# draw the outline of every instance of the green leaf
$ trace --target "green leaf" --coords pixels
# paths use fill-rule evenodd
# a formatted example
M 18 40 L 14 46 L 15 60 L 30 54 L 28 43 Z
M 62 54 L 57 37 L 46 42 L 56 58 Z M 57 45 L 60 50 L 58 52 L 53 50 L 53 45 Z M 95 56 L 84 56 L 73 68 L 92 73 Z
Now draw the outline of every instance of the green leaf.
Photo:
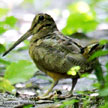
M 107 22 L 108 22 L 108 17 L 104 20 Z
M 0 46 L 0 54 L 4 52 L 5 52 L 6 49 L 5 48 L 1 43 Z
M 103 106 L 103 103 L 100 107 L 99 105 L 99 108 L 108 108 L 108 104 L 107 100 Z
M 90 75 L 87 73 L 85 73 L 80 76 L 81 78 L 88 77 Z
M 97 78 L 99 83 L 100 83 L 100 88 L 103 88 L 105 86 L 105 82 L 103 73 L 101 65 L 99 62 L 100 61 L 97 61 L 94 66 L 95 74 Z
M 77 102 L 79 102 L 79 100 L 75 99 L 71 99 L 73 100 L 68 100 L 63 102 L 63 105 L 60 106 L 60 108 L 64 108 L 68 105 L 71 105 Z
M 4 21 L 0 21 L 0 34 L 4 33 L 5 32 L 9 29 L 14 27 L 17 21 L 17 19 L 13 16 L 10 16 L 6 17 Z
M 108 87 L 103 89 L 99 92 L 100 96 L 108 96 Z
M 5 60 L 0 58 L 0 64 L 9 65 L 11 62 Z
M 65 35 L 66 34 L 70 35 L 75 32 L 81 31 L 84 32 L 88 32 L 96 29 L 96 28 L 98 24 L 98 22 L 96 18 L 96 12 L 90 8 L 88 4 L 86 2 L 80 1 L 78 2 L 77 2 L 73 4 L 73 3 L 69 6 L 69 10 L 70 14 L 67 20 L 67 23 L 65 27 L 62 31 Z
M 1 17 L 7 14 L 8 13 L 8 9 L 6 8 L 0 8 L 0 17 Z
M 106 68 L 108 73 L 108 63 L 106 63 Z
M 5 22 L 5 24 L 9 25 L 10 27 L 14 27 L 15 23 L 16 25 L 17 19 L 13 16 L 8 16 L 10 17 L 6 17 Z
M 97 83 L 93 83 L 92 86 L 98 89 L 100 88 L 100 83 L 98 81 Z
M 6 32 L 7 29 L 3 28 L 5 27 L 0 27 L 0 34 L 4 34 L 2 33 Z
M 34 105 L 30 104 L 28 105 L 24 105 L 24 107 L 22 108 L 33 108 Z
M 106 64 L 107 75 L 106 73 L 105 79 L 106 83 L 105 84 L 108 89 L 108 61 Z
M 23 3 L 27 3 L 31 4 L 35 1 L 33 0 L 24 0 Z
M 108 50 L 98 50 L 100 51 L 96 51 L 92 56 L 90 56 L 89 60 L 92 60 L 98 57 L 108 55 Z
M 73 76 L 77 75 L 78 71 L 80 70 L 80 66 L 75 66 L 71 68 L 67 73 L 68 75 L 72 75 Z
M 24 82 L 28 80 L 33 76 L 36 71 L 37 67 L 36 69 L 35 65 L 33 65 L 33 63 L 29 61 L 25 60 L 21 60 L 17 62 L 14 62 L 10 65 L 7 67 L 5 74 L 5 78 L 9 80 L 12 84 L 15 84 L 20 82 Z
M 102 45 L 107 44 L 108 42 L 108 40 L 106 39 L 102 40 L 101 39 L 99 43 Z
M 16 91 L 14 87 L 15 86 L 12 86 L 10 82 L 8 82 L 10 81 L 4 78 L 0 77 L 0 91 L 2 92 L 6 92 L 7 91 L 14 94 Z

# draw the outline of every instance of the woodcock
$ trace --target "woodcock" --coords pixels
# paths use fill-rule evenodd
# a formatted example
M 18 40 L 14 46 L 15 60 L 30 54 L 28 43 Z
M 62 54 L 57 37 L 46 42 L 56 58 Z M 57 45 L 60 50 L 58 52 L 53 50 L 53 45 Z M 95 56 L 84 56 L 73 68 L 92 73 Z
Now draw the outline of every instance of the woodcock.
M 83 47 L 74 41 L 69 37 L 65 36 L 58 30 L 55 22 L 51 16 L 47 14 L 41 13 L 39 14 L 37 14 L 33 20 L 31 27 L 21 38 L 16 41 L 12 47 L 3 54 L 3 56 L 10 52 L 10 51 L 23 41 L 32 35 L 32 37 L 30 41 L 29 53 L 32 59 L 36 65 L 40 70 L 44 72 L 52 78 L 53 78 L 54 82 L 53 82 L 51 87 L 44 96 L 48 95 L 52 90 L 56 84 L 57 84 L 60 79 L 71 78 L 72 80 L 72 87 L 69 93 L 73 94 L 72 93 L 72 92 L 77 82 L 78 78 L 80 78 L 80 75 L 84 73 L 91 73 L 93 69 L 93 66 L 97 60 L 88 61 L 88 59 L 92 53 L 93 53 L 98 50 L 103 48 L 104 47 L 97 42 L 89 45 L 85 47 Z M 79 73 L 78 71 L 76 75 L 68 75 L 67 73 L 73 66 L 80 66 L 80 68 Z

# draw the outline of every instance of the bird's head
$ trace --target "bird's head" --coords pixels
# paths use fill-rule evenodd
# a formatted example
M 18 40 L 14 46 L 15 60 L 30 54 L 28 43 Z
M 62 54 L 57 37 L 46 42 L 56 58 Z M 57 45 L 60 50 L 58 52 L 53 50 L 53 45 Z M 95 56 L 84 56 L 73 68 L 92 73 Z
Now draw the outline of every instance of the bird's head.
M 40 33 L 44 32 L 44 33 L 49 31 L 50 32 L 51 32 L 55 29 L 57 29 L 55 22 L 51 16 L 47 14 L 39 13 L 41 14 L 36 15 L 32 22 L 32 24 L 30 30 L 31 32 L 32 30 L 32 34 Z
M 13 44 L 14 45 L 10 47 L 3 55 L 4 56 L 7 54 L 18 45 L 23 41 L 32 35 L 35 35 L 36 33 L 36 36 L 40 36 L 41 37 L 49 33 L 50 32 L 54 32 L 52 31 L 57 30 L 57 28 L 55 22 L 51 16 L 47 14 L 42 13 L 38 13 L 40 14 L 37 14 L 34 18 L 32 22 L 32 24 L 29 30 L 22 36 Z

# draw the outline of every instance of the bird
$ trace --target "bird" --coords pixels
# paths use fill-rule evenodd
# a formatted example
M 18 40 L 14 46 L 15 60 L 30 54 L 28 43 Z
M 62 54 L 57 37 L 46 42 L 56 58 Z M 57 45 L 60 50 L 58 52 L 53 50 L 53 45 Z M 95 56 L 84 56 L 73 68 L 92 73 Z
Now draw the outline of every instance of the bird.
M 97 51 L 103 48 L 104 47 L 97 42 L 91 44 L 84 47 L 72 40 L 72 38 L 65 36 L 59 31 L 56 24 L 54 20 L 49 14 L 43 13 L 38 13 L 34 18 L 31 25 L 30 29 L 13 44 L 3 55 L 4 56 L 7 54 L 19 44 L 26 39 L 31 36 L 32 36 L 30 41 L 29 50 L 29 54 L 38 69 L 45 73 L 53 79 L 53 82 L 51 86 L 48 90 L 43 96 L 47 96 L 58 83 L 61 79 L 71 78 L 72 80 L 72 86 L 70 92 L 69 90 L 69 94 L 72 94 L 74 88 L 81 74 L 87 73 L 91 73 L 93 69 L 93 66 L 97 60 L 88 61 L 90 60 L 88 60 L 90 56 L 91 55 L 96 51 Z M 74 66 L 80 66 L 80 68 L 79 73 L 78 71 L 76 75 L 68 75 L 67 71 L 68 72 L 72 67 L 76 67 Z

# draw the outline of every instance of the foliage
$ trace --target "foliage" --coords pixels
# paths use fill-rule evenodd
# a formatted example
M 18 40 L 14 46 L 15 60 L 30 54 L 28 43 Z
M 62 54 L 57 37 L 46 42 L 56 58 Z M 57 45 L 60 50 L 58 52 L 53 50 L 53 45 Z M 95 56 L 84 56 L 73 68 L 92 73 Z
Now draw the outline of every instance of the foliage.
M 73 100 L 68 100 L 63 102 L 63 103 L 60 107 L 60 108 L 64 108 L 68 105 L 73 105 L 74 107 L 74 104 L 80 102 L 76 99 L 71 99 Z
M 1 85 L 0 86 L 3 88 L 0 88 L 1 89 L 5 92 L 6 91 L 12 92 L 11 91 L 11 90 L 13 86 L 10 84 L 14 84 L 20 82 L 26 81 L 33 76 L 33 75 L 36 70 L 35 66 L 30 62 L 26 60 L 18 61 L 17 63 L 15 62 L 12 63 L 4 58 L 1 58 L 0 56 L 0 64 L 4 65 L 6 68 L 6 70 L 3 81 L 1 81 Z M 9 11 L 9 10 L 4 8 L 0 8 L 0 19 L 1 17 L 0 24 L 0 34 L 2 34 L 8 30 L 14 28 L 15 28 L 15 23 L 16 25 L 17 19 L 13 16 L 9 16 L 7 15 Z M 0 44 L 0 55 L 2 55 L 2 53 L 6 51 L 6 49 L 4 45 L 2 44 Z M 28 46 L 28 42 L 24 42 L 27 44 Z M 4 87 L 6 86 L 7 88 Z M 25 47 L 24 49 L 26 49 Z
M 8 30 L 15 27 L 15 25 L 17 21 L 17 19 L 13 16 L 9 16 L 4 19 L 6 20 L 0 21 L 0 34 L 2 34 Z
M 100 56 L 103 56 L 108 55 L 108 50 L 100 50 L 96 52 L 88 59 L 90 60 L 94 60 L 92 59 L 96 58 Z M 108 42 L 108 40 L 104 40 L 106 39 L 102 40 L 99 42 L 101 46 L 102 45 L 107 44 Z
M 7 92 L 7 91 L 11 93 L 15 93 L 15 89 L 14 86 L 11 85 L 11 84 L 7 79 L 0 77 L 0 92 Z
M 0 64 L 2 64 L 6 65 L 10 64 L 10 62 L 5 60 L 1 58 L 0 59 Z M 5 47 L 3 46 L 5 45 L 0 44 L 0 55 L 5 51 L 6 51 Z
M 98 66 L 97 71 L 97 79 L 99 79 L 100 86 L 98 86 L 99 88 L 98 87 L 99 91 L 99 94 L 102 98 L 103 96 L 105 101 L 103 106 L 102 104 L 100 107 L 101 108 L 107 108 L 108 106 L 107 102 L 108 98 L 108 62 L 107 62 L 105 67 L 106 67 L 107 72 L 105 76 L 103 76 L 101 68 Z M 98 53 L 93 53 L 95 54 L 90 57 L 94 58 L 99 57 L 99 56 L 108 55 L 108 53 L 104 53 L 107 52 L 108 52 L 107 50 L 103 51 L 105 52 L 101 51 Z M 108 40 L 102 40 L 101 39 L 100 44 L 104 45 L 102 44 L 107 44 L 108 42 Z M 94 57 L 94 55 L 95 55 L 95 56 Z M 103 81 L 104 81 L 104 82 L 103 83 Z
M 7 15 L 9 11 L 9 9 L 7 8 L 0 8 L 0 19 L 1 17 L 0 22 L 0 34 L 2 34 L 8 30 L 15 27 L 15 25 L 17 21 L 17 19 L 13 16 L 7 16 Z
M 0 59 L 0 64 L 8 65 L 12 62 L 2 59 L 1 57 Z
M 74 66 L 76 67 L 72 67 L 67 73 L 69 75 L 75 76 L 80 69 L 80 66 Z
M 8 13 L 8 9 L 6 8 L 0 8 L 0 18 Z
M 33 0 L 24 0 L 23 3 L 27 3 L 31 4 L 35 1 Z
M 30 62 L 26 60 L 19 60 L 21 61 L 11 63 L 9 66 L 8 65 L 5 73 L 5 76 L 3 76 L 11 82 L 11 84 L 15 84 L 21 82 L 27 81 L 28 80 L 33 76 L 36 71 L 36 69 L 32 62 Z
M 104 50 L 102 50 L 95 52 L 90 58 L 90 60 L 94 60 L 92 59 L 96 58 L 100 56 L 103 56 L 108 55 L 108 50 L 102 51 Z
M 99 43 L 102 45 L 103 45 L 108 43 L 108 40 L 104 39 L 102 41 L 101 39 Z
M 4 46 L 5 45 L 0 44 L 0 54 L 1 54 L 6 50 Z
M 100 108 L 108 108 L 108 103 L 106 102 L 107 103 L 103 106 L 98 107 Z
M 78 2 L 77 2 L 73 4 L 70 5 L 68 9 L 69 9 L 70 14 L 67 20 L 67 23 L 64 29 L 62 30 L 64 34 L 66 34 L 70 35 L 75 32 L 81 31 L 84 32 L 88 32 L 96 29 L 96 28 L 98 24 L 98 22 L 96 18 L 96 14 L 94 10 L 92 10 L 92 9 L 86 2 L 80 1 Z
M 104 98 L 104 104 L 99 107 L 100 108 L 108 108 L 108 61 L 106 65 L 107 70 L 107 74 L 106 75 L 104 78 L 105 79 L 105 83 L 104 86 L 105 84 L 104 88 L 100 89 L 99 92 L 100 96 Z
M 31 108 L 35 105 L 30 104 L 28 105 L 24 105 L 24 107 L 22 108 Z
M 10 27 L 14 27 L 15 23 L 16 25 L 17 19 L 13 16 L 9 16 L 8 18 L 7 16 L 4 22 L 6 24 L 10 26 Z

